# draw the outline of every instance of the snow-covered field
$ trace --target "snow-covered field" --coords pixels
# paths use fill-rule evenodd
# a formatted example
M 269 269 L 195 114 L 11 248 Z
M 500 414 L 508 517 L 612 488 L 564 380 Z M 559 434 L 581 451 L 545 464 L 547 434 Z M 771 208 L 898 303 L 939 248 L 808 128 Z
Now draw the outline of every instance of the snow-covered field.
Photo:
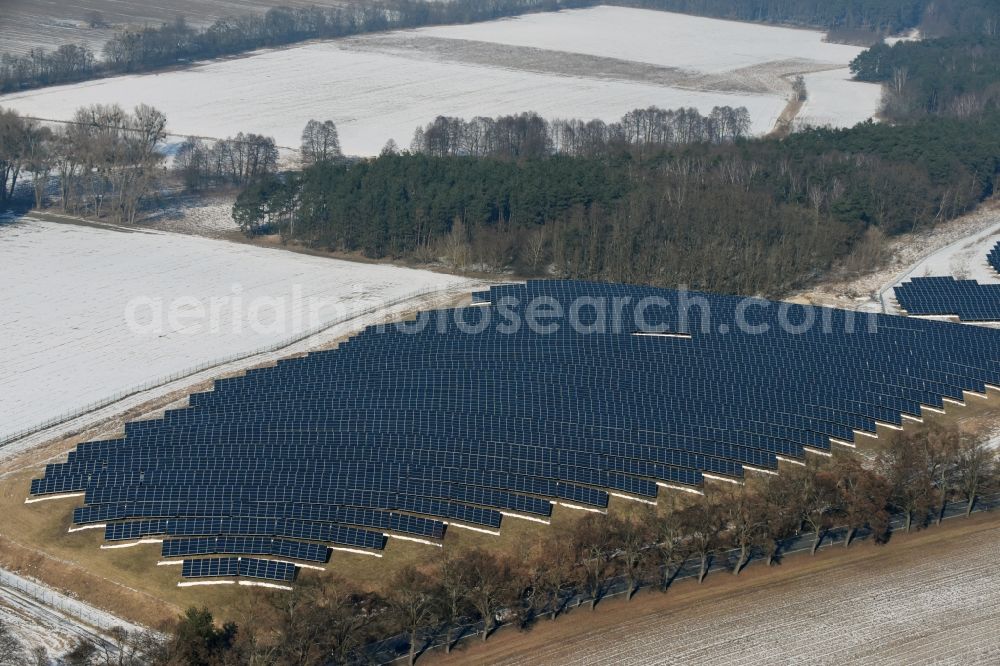
M 99 58 L 104 44 L 117 30 L 127 26 L 156 25 L 183 16 L 190 26 L 206 27 L 218 18 L 263 12 L 275 6 L 339 6 L 350 4 L 353 0 L 230 0 L 217 0 L 210 2 L 198 0 L 88 0 L 69 2 L 62 0 L 2 0 L 0 15 L 0 52 L 26 54 L 30 49 L 40 47 L 52 49 L 64 44 L 81 44 L 89 46 Z M 98 12 L 106 24 L 102 27 L 90 27 L 93 12 Z
M 235 199 L 235 194 L 218 193 L 213 195 L 195 195 L 177 194 L 163 199 L 161 207 L 153 211 L 139 223 L 142 227 L 171 232 L 199 235 L 211 238 L 227 238 L 239 234 L 239 228 L 232 216 L 232 210 Z
M 881 102 L 881 87 L 851 80 L 850 68 L 844 68 L 804 74 L 808 98 L 796 120 L 796 126 L 852 126 L 871 118 L 879 107 Z
M 0 227 L 0 264 L 3 268 L 4 288 L 0 294 L 0 337 L 3 341 L 3 361 L 0 365 L 0 438 L 109 397 L 137 385 L 225 357 L 246 353 L 289 339 L 364 307 L 377 305 L 418 291 L 460 285 L 462 278 L 391 266 L 349 262 L 192 236 L 23 219 Z
M 425 28 L 414 32 L 426 36 L 479 41 L 575 53 L 647 63 L 707 73 L 722 73 L 756 65 L 791 59 L 806 59 L 824 63 L 847 63 L 864 49 L 857 47 L 823 42 L 823 32 L 707 18 L 675 13 L 606 6 L 591 9 L 533 14 L 511 19 L 460 26 Z
M 186 70 L 115 78 L 0 97 L 0 104 L 39 118 L 67 120 L 77 107 L 94 103 L 151 104 L 166 112 L 172 133 L 224 138 L 241 130 L 273 135 L 280 146 L 297 147 L 302 127 L 311 118 L 335 120 L 346 153 L 376 155 L 389 138 L 408 146 L 414 129 L 440 115 L 464 116 L 494 115 L 533 110 L 546 116 L 615 119 L 632 109 L 652 105 L 669 108 L 691 105 L 706 113 L 716 105 L 747 106 L 756 133 L 769 132 L 787 103 L 793 74 L 842 70 L 862 48 L 824 43 L 821 32 L 715 20 L 661 12 L 613 7 L 536 14 L 486 23 L 395 32 L 259 52 L 248 57 L 204 64 Z M 818 81 L 812 117 L 837 125 L 849 125 L 876 112 L 879 87 L 849 82 L 838 76 Z

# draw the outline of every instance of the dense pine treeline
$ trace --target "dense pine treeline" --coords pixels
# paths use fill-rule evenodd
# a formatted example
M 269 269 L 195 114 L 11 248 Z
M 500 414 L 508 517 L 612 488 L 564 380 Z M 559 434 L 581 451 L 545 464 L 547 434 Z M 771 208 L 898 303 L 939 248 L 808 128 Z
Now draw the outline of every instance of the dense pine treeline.
M 625 0 L 609 3 L 728 19 L 782 23 L 793 23 L 835 30 L 859 30 L 887 34 L 895 34 L 914 28 L 921 28 L 927 35 L 936 36 L 955 34 L 989 34 L 996 37 L 1000 10 L 994 0 L 830 0 Z
M 743 140 L 729 144 L 696 143 L 640 152 L 627 145 L 610 146 L 601 157 L 550 156 L 525 159 L 390 153 L 358 163 L 324 161 L 295 174 L 270 178 L 244 191 L 233 212 L 249 232 L 263 225 L 277 226 L 284 236 L 317 247 L 389 258 L 444 262 L 454 268 L 556 275 L 562 277 L 674 286 L 681 284 L 718 292 L 778 295 L 814 277 L 854 251 L 866 251 L 881 236 L 911 231 L 962 214 L 993 193 L 1000 170 L 1000 113 L 969 119 L 950 118 L 919 121 L 903 126 L 868 123 L 846 130 L 810 129 L 784 139 Z
M 974 115 L 988 108 L 995 108 L 1000 100 L 1000 38 L 978 35 L 909 42 L 901 42 L 891 46 L 880 44 L 860 54 L 850 65 L 856 78 L 863 81 L 882 83 L 885 87 L 884 112 L 893 119 L 899 120 L 931 114 L 966 116 Z

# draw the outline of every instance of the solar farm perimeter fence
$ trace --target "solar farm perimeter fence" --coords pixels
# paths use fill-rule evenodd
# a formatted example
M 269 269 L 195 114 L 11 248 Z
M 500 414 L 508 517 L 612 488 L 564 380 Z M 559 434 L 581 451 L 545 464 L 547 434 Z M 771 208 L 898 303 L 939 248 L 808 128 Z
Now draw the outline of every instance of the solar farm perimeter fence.
M 52 609 L 104 632 L 121 627 L 130 633 L 144 630 L 143 629 L 122 619 L 26 578 L 0 568 L 0 588 L 6 587 L 32 599 L 48 608 Z
M 207 361 L 166 376 L 162 376 L 124 390 L 81 407 L 51 418 L 28 428 L 12 433 L 0 433 L 0 448 L 27 436 L 37 433 L 108 406 L 131 396 L 160 387 L 207 370 L 280 350 L 303 341 L 336 326 L 397 306 L 411 300 L 434 294 L 444 294 L 479 286 L 478 280 L 452 284 L 446 288 L 426 288 L 413 291 L 392 299 L 350 310 L 341 316 L 298 333 L 291 337 L 249 351 Z
M 369 652 L 371 659 L 378 663 L 390 663 L 407 658 L 409 648 L 408 635 L 398 635 L 373 645 Z M 788 555 L 811 551 L 816 534 L 809 531 L 780 541 L 775 561 L 779 561 Z M 715 554 L 710 560 L 706 573 L 721 572 L 731 573 L 740 553 L 738 548 Z M 600 596 L 600 600 L 626 594 L 628 587 L 627 579 L 622 575 L 608 580 Z M 699 557 L 687 559 L 679 568 L 671 582 L 699 577 L 701 563 Z M 838 544 L 842 547 L 848 531 L 846 527 L 835 527 L 825 532 L 818 550 L 828 548 Z M 484 625 L 482 621 L 468 623 L 456 629 L 456 643 L 481 636 Z M 443 628 L 429 628 L 425 633 L 426 638 L 418 651 L 444 647 Z M 977 497 L 972 513 L 977 513 L 1000 508 L 1000 493 Z M 577 607 L 591 600 L 590 596 L 575 590 L 567 591 L 568 595 L 559 607 L 562 612 Z M 948 519 L 965 516 L 967 501 L 947 502 L 942 519 Z M 890 518 L 890 532 L 897 532 L 905 527 L 904 515 L 896 514 Z M 744 567 L 765 561 L 765 555 L 757 549 L 752 549 L 750 558 Z M 852 543 L 871 538 L 871 530 L 859 529 L 852 538 Z M 512 623 L 505 621 L 497 624 L 493 631 Z M 538 613 L 538 617 L 545 617 L 553 612 L 549 610 Z M 651 587 L 645 580 L 639 589 Z M 936 518 L 936 512 L 928 517 L 929 521 Z

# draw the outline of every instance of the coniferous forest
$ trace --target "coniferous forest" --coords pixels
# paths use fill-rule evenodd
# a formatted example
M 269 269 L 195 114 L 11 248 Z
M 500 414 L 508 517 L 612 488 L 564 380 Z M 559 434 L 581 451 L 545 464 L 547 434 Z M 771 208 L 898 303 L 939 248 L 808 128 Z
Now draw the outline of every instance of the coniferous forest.
M 273 226 L 286 237 L 316 247 L 380 258 L 441 262 L 458 269 L 556 276 L 669 286 L 682 285 L 719 292 L 777 295 L 816 278 L 838 260 L 876 251 L 882 238 L 919 229 L 962 214 L 993 193 L 1000 170 L 1000 113 L 990 111 L 971 118 L 939 117 L 897 125 L 866 123 L 847 130 L 809 129 L 782 139 L 742 139 L 649 146 L 629 143 L 613 136 L 586 157 L 558 153 L 530 156 L 429 154 L 419 149 L 401 154 L 388 151 L 371 161 L 322 160 L 298 173 L 272 176 L 244 190 L 235 207 L 236 220 L 249 232 Z

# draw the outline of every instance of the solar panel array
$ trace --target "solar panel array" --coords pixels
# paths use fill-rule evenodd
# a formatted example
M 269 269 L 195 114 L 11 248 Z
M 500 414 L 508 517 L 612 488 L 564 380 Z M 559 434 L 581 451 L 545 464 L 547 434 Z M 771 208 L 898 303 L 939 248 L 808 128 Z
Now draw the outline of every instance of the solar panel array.
M 903 414 L 921 417 L 923 405 L 941 409 L 945 398 L 963 400 L 963 391 L 986 392 L 987 385 L 1000 386 L 1000 330 L 906 318 L 856 313 L 641 287 L 562 281 L 533 281 L 474 294 L 475 307 L 425 313 L 407 325 L 369 328 L 337 348 L 216 382 L 213 391 L 192 396 L 188 408 L 168 411 L 163 419 L 129 423 L 124 438 L 85 443 L 31 484 L 32 494 L 85 492 L 84 505 L 74 511 L 74 523 L 104 523 L 108 541 L 165 534 L 164 555 L 185 557 L 185 577 L 245 575 L 241 558 L 190 559 L 197 555 L 244 554 L 314 562 L 329 544 L 382 549 L 386 533 L 441 540 L 447 523 L 495 531 L 506 513 L 546 520 L 554 502 L 601 509 L 612 493 L 652 501 L 664 486 L 699 486 L 707 475 L 740 479 L 747 468 L 776 470 L 779 457 L 802 459 L 808 449 L 829 450 L 833 439 L 853 443 L 857 431 L 875 433 L 878 422 L 901 426 Z M 685 310 L 686 298 L 704 306 Z M 281 568 L 262 573 L 286 576 Z
M 1000 274 L 1000 242 L 998 242 L 989 253 L 987 258 L 988 262 L 997 273 Z
M 1000 321 L 1000 284 L 981 284 L 973 280 L 956 280 L 951 277 L 924 277 L 913 279 L 896 287 L 895 292 L 897 300 L 907 314 L 921 316 L 952 315 L 966 322 L 987 322 Z

